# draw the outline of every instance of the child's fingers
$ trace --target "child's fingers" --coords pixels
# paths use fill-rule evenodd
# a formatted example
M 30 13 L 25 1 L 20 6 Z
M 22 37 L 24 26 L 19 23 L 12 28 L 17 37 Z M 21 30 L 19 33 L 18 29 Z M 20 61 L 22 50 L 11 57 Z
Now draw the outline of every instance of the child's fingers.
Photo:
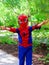
M 46 22 L 49 22 L 49 19 L 47 19 Z
M 4 26 L 0 26 L 1 29 L 4 30 L 5 30 L 5 27 Z
M 48 19 L 44 21 L 45 23 L 49 22 L 49 19 Z

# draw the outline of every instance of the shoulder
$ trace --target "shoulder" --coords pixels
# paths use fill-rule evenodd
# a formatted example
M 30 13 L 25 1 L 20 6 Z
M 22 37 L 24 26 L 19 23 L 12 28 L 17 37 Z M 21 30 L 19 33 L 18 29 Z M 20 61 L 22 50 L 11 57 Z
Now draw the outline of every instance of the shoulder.
M 28 26 L 29 31 L 32 31 L 32 26 Z
M 19 28 L 15 28 L 17 33 L 19 33 Z

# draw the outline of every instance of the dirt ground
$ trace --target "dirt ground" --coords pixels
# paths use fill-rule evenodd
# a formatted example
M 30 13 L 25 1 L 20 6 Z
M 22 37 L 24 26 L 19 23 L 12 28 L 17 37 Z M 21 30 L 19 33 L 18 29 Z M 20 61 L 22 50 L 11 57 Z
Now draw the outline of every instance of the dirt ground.
M 5 45 L 0 44 L 0 49 L 1 49 L 5 51 L 9 54 L 11 54 L 15 56 L 16 57 L 18 57 L 18 45 L 13 45 L 3 44 Z M 45 57 L 44 56 L 43 54 L 39 52 L 39 54 L 33 52 L 32 56 L 34 56 L 32 58 L 34 59 L 32 61 L 33 65 L 45 65 L 41 60 L 40 62 L 39 58 Z M 47 65 L 49 64 L 45 64 Z

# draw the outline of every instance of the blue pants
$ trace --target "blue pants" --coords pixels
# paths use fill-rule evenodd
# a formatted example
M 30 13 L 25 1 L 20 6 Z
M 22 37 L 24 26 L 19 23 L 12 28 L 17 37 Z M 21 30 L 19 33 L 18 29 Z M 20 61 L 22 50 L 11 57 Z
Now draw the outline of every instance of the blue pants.
M 30 46 L 26 48 L 25 48 L 21 46 L 19 46 L 19 65 L 24 65 L 25 58 L 26 60 L 26 65 L 31 65 L 32 63 L 32 46 Z

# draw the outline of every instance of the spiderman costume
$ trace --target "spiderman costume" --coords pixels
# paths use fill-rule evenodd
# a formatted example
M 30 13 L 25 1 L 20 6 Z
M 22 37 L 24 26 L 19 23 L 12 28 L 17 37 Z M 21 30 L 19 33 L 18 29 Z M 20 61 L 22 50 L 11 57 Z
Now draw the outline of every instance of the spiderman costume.
M 18 45 L 19 55 L 19 65 L 24 65 L 24 62 L 26 58 L 26 65 L 31 65 L 32 63 L 32 37 L 31 32 L 35 29 L 39 29 L 41 27 L 36 25 L 32 26 L 28 26 L 28 17 L 26 15 L 22 14 L 23 15 L 18 16 L 18 22 L 20 26 L 19 28 L 10 28 L 10 31 L 18 33 L 19 47 Z

